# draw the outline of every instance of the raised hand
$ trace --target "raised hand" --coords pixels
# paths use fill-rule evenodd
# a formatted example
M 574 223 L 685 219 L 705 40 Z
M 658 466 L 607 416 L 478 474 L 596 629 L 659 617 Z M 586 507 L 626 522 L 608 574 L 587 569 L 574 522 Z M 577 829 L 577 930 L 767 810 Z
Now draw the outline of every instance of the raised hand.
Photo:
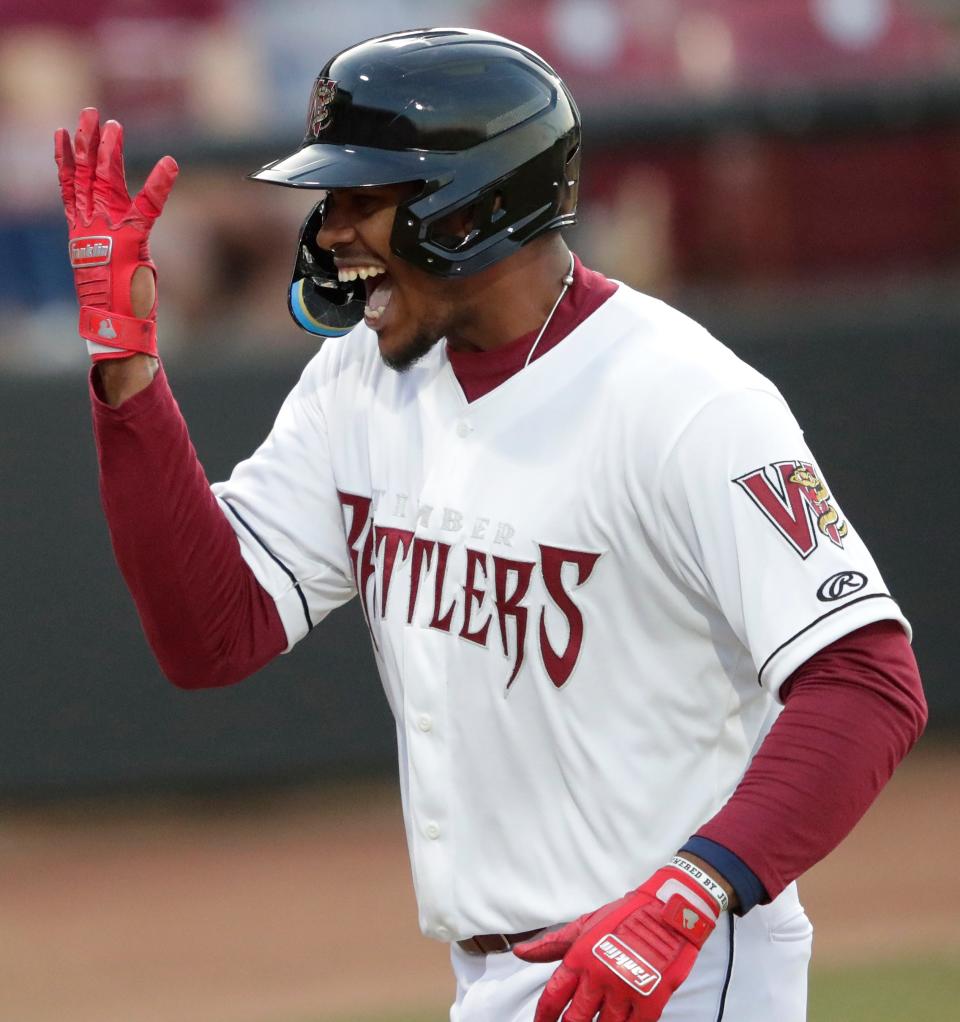
M 73 144 L 66 128 L 55 132 L 55 152 L 62 198 L 69 231 L 69 253 L 80 305 L 79 333 L 86 339 L 93 362 L 125 358 L 138 352 L 156 356 L 156 268 L 150 257 L 148 242 L 151 229 L 161 212 L 180 168 L 169 155 L 157 162 L 140 192 L 131 200 L 127 189 L 123 160 L 123 129 L 119 123 L 109 119 L 100 130 L 98 111 L 92 107 L 82 110 Z

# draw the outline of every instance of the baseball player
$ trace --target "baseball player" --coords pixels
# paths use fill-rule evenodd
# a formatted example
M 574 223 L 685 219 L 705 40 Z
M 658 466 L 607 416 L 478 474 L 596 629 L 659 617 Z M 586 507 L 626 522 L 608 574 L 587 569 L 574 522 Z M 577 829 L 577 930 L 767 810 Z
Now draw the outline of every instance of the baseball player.
M 354 46 L 326 63 L 311 91 L 305 141 L 296 152 L 253 173 L 254 179 L 317 191 L 299 243 L 288 303 L 298 324 L 325 339 L 281 409 L 267 441 L 224 482 L 208 486 L 157 356 L 155 274 L 146 243 L 176 178 L 176 162 L 164 157 L 131 202 L 123 176 L 121 126 L 85 109 L 74 140 L 58 131 L 56 149 L 85 338 L 92 358 L 91 392 L 103 498 L 117 557 L 161 666 L 177 686 L 232 684 L 301 641 L 332 609 L 358 597 L 396 726 L 403 808 L 422 931 L 449 944 L 457 983 L 454 1022 L 624 1022 L 630 1020 L 793 1022 L 804 1018 L 811 931 L 793 881 L 845 837 L 924 728 L 926 710 L 906 622 L 775 386 L 678 311 L 588 269 L 565 247 L 560 228 L 574 222 L 581 152 L 579 114 L 563 82 L 536 54 L 506 39 L 465 29 L 395 33 Z

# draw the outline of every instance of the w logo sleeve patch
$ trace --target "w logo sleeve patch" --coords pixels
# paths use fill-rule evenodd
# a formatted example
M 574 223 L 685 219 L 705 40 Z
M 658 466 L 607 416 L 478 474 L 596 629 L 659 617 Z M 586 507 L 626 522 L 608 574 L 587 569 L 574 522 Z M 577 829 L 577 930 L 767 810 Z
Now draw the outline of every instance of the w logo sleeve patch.
M 805 559 L 816 549 L 821 535 L 841 550 L 848 531 L 847 524 L 841 520 L 830 493 L 812 463 L 793 460 L 777 462 L 753 470 L 732 481 L 739 486 L 796 552 Z

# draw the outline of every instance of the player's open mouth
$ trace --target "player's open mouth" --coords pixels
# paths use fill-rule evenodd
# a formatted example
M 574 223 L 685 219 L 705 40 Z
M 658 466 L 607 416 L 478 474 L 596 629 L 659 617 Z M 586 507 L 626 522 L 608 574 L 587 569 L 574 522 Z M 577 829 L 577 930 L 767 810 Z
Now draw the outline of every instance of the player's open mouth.
M 359 279 L 363 280 L 366 291 L 366 302 L 364 310 L 364 318 L 367 325 L 375 330 L 383 326 L 382 319 L 389 305 L 392 294 L 392 281 L 384 267 L 372 264 L 367 266 L 356 266 L 338 269 L 338 276 L 341 282 L 351 282 Z

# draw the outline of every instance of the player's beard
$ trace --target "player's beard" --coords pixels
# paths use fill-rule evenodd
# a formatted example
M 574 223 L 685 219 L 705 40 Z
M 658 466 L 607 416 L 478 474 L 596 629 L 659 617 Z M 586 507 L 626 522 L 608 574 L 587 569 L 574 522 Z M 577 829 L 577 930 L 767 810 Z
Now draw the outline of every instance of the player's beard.
M 465 324 L 471 324 L 476 319 L 476 310 L 473 304 L 462 299 L 462 293 L 445 281 L 443 292 L 433 292 L 428 295 L 433 308 L 430 315 L 419 318 L 412 336 L 401 344 L 394 345 L 394 350 L 388 354 L 381 349 L 381 358 L 386 366 L 400 373 L 406 372 L 429 353 L 436 344 L 443 339 L 457 336 Z
M 421 328 L 400 350 L 392 354 L 386 354 L 381 351 L 381 359 L 387 367 L 401 373 L 405 372 L 427 355 L 444 334 L 441 332 Z

